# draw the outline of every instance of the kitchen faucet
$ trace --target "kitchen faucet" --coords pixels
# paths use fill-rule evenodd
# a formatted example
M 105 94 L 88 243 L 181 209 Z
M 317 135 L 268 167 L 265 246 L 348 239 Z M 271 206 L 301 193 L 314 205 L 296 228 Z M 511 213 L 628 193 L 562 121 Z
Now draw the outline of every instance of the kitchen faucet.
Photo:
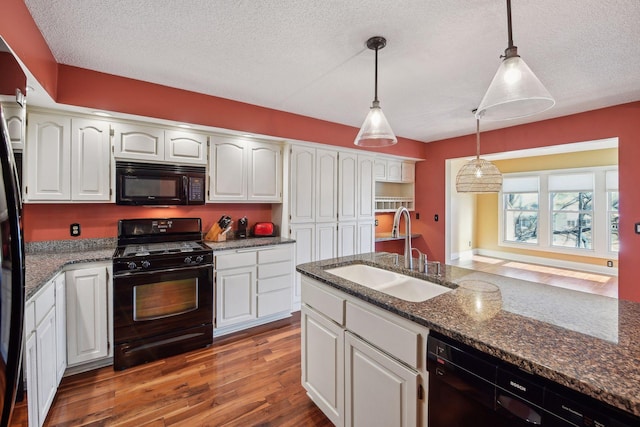
M 394 217 L 392 231 L 392 237 L 399 237 L 399 225 L 401 217 L 404 213 L 405 217 L 405 238 L 404 259 L 405 263 L 404 267 L 411 270 L 413 269 L 411 241 L 411 225 L 410 214 L 407 208 L 401 205 L 396 211 Z

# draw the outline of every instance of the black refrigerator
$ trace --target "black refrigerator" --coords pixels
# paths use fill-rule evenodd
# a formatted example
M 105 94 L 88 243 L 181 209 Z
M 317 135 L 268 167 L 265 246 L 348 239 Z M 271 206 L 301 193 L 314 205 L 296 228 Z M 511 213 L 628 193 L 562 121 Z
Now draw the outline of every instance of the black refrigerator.
M 23 342 L 24 294 L 24 250 L 21 225 L 21 203 L 18 176 L 5 118 L 0 108 L 0 212 L 0 242 L 1 246 L 0 261 L 1 270 L 0 279 L 0 413 L 0 427 L 7 427 L 10 423 L 16 395 L 16 391 L 22 359 Z

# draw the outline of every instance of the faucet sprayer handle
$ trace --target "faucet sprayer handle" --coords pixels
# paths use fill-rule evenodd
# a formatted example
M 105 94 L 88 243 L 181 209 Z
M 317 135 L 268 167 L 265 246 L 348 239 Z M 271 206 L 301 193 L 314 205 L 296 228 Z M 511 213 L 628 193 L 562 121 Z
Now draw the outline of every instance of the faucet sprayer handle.
M 418 248 L 412 248 L 412 252 L 417 250 L 418 256 L 418 271 L 422 273 L 423 272 L 425 272 L 426 268 L 427 259 L 426 254 L 421 252 Z

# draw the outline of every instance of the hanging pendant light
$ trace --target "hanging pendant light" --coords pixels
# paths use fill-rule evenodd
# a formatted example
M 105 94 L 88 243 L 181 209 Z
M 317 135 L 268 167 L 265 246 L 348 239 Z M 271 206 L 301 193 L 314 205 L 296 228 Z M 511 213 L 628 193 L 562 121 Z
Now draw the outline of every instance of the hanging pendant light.
M 513 45 L 511 10 L 511 1 L 507 0 L 508 46 L 505 52 L 504 59 L 494 77 L 477 110 L 476 117 L 486 120 L 504 120 L 525 117 L 544 111 L 552 107 L 556 103 L 549 92 L 517 53 L 517 47 Z
M 480 158 L 480 142 L 479 119 L 476 118 L 476 158 L 469 161 L 459 170 L 456 179 L 456 188 L 457 192 L 474 193 L 493 193 L 501 191 L 503 179 L 501 173 L 494 164 L 486 160 Z
M 397 139 L 381 109 L 377 94 L 378 64 L 378 51 L 386 46 L 386 38 L 378 36 L 367 39 L 366 46 L 370 49 L 375 50 L 375 74 L 374 99 L 369 112 L 365 119 L 353 144 L 364 147 L 379 147 L 392 145 L 397 143 Z

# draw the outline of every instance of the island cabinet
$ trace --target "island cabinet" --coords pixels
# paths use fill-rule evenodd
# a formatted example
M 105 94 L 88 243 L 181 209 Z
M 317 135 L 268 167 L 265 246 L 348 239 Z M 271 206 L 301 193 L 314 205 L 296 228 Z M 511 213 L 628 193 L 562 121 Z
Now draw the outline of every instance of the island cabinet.
M 303 276 L 302 281 L 301 338 L 302 383 L 312 400 L 336 426 L 366 426 L 377 425 L 407 427 L 425 425 L 427 412 L 426 393 L 427 378 L 426 363 L 426 341 L 428 329 L 408 320 L 379 308 L 313 279 Z
M 214 252 L 215 302 L 214 336 L 220 336 L 290 316 L 292 295 L 294 264 L 293 258 L 295 243 Z

